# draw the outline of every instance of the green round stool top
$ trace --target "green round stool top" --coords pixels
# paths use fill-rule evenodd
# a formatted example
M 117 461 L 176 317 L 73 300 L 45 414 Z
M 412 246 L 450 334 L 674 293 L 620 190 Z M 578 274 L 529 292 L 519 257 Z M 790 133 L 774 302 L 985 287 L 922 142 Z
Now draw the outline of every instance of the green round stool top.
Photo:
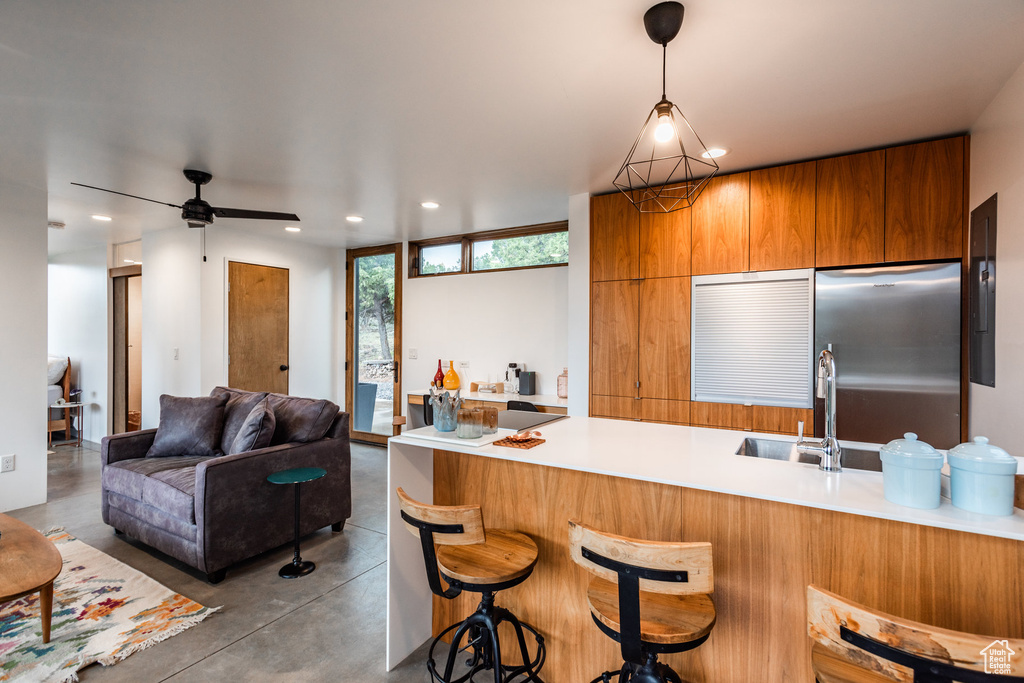
M 273 473 L 267 477 L 268 481 L 275 484 L 296 484 L 315 480 L 324 477 L 327 471 L 321 468 L 309 467 L 305 468 L 294 468 Z

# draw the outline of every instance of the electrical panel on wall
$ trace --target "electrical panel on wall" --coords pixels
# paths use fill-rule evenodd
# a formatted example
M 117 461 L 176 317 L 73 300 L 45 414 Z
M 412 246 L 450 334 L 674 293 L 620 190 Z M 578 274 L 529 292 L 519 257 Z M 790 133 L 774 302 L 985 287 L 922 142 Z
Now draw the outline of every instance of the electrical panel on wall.
M 969 351 L 969 374 L 971 382 L 991 387 L 995 387 L 995 352 L 996 224 L 997 195 L 993 195 L 971 213 L 969 296 L 970 322 Z

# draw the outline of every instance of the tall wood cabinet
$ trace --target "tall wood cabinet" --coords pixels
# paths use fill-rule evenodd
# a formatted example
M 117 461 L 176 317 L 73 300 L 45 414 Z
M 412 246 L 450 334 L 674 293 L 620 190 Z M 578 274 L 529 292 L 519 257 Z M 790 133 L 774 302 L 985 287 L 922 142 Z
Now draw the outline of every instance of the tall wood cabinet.
M 711 180 L 692 208 L 666 214 L 640 214 L 620 192 L 591 198 L 591 415 L 791 434 L 801 419 L 810 435 L 813 410 L 690 401 L 691 276 L 753 271 L 832 267 L 962 258 L 970 140 L 957 137 L 721 176 Z

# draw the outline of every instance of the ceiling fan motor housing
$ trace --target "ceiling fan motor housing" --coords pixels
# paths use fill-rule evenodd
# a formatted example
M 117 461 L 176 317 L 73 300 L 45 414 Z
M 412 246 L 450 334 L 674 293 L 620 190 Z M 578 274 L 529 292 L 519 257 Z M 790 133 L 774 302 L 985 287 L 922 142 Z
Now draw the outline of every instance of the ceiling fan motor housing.
M 201 228 L 207 225 L 212 224 L 214 216 L 212 206 L 201 199 L 193 198 L 186 201 L 182 206 L 182 211 L 181 216 L 188 224 L 190 228 Z

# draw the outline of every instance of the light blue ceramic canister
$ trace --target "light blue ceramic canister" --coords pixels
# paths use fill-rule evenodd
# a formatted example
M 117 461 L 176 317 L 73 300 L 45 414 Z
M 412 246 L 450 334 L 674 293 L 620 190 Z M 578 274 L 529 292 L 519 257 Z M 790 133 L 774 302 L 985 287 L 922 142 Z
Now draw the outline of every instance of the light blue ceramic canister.
M 951 498 L 954 506 L 974 512 L 1004 516 L 1013 514 L 1014 476 L 1017 471 L 1017 460 L 1002 449 L 989 444 L 987 437 L 977 436 L 972 442 L 963 443 L 949 450 Z
M 883 465 L 883 477 L 884 495 L 886 500 L 901 505 L 923 509 L 930 509 L 938 507 L 940 503 L 941 471 L 944 461 L 943 455 L 930 445 L 918 440 L 915 433 L 907 432 L 902 439 L 896 439 L 881 447 L 880 454 Z

